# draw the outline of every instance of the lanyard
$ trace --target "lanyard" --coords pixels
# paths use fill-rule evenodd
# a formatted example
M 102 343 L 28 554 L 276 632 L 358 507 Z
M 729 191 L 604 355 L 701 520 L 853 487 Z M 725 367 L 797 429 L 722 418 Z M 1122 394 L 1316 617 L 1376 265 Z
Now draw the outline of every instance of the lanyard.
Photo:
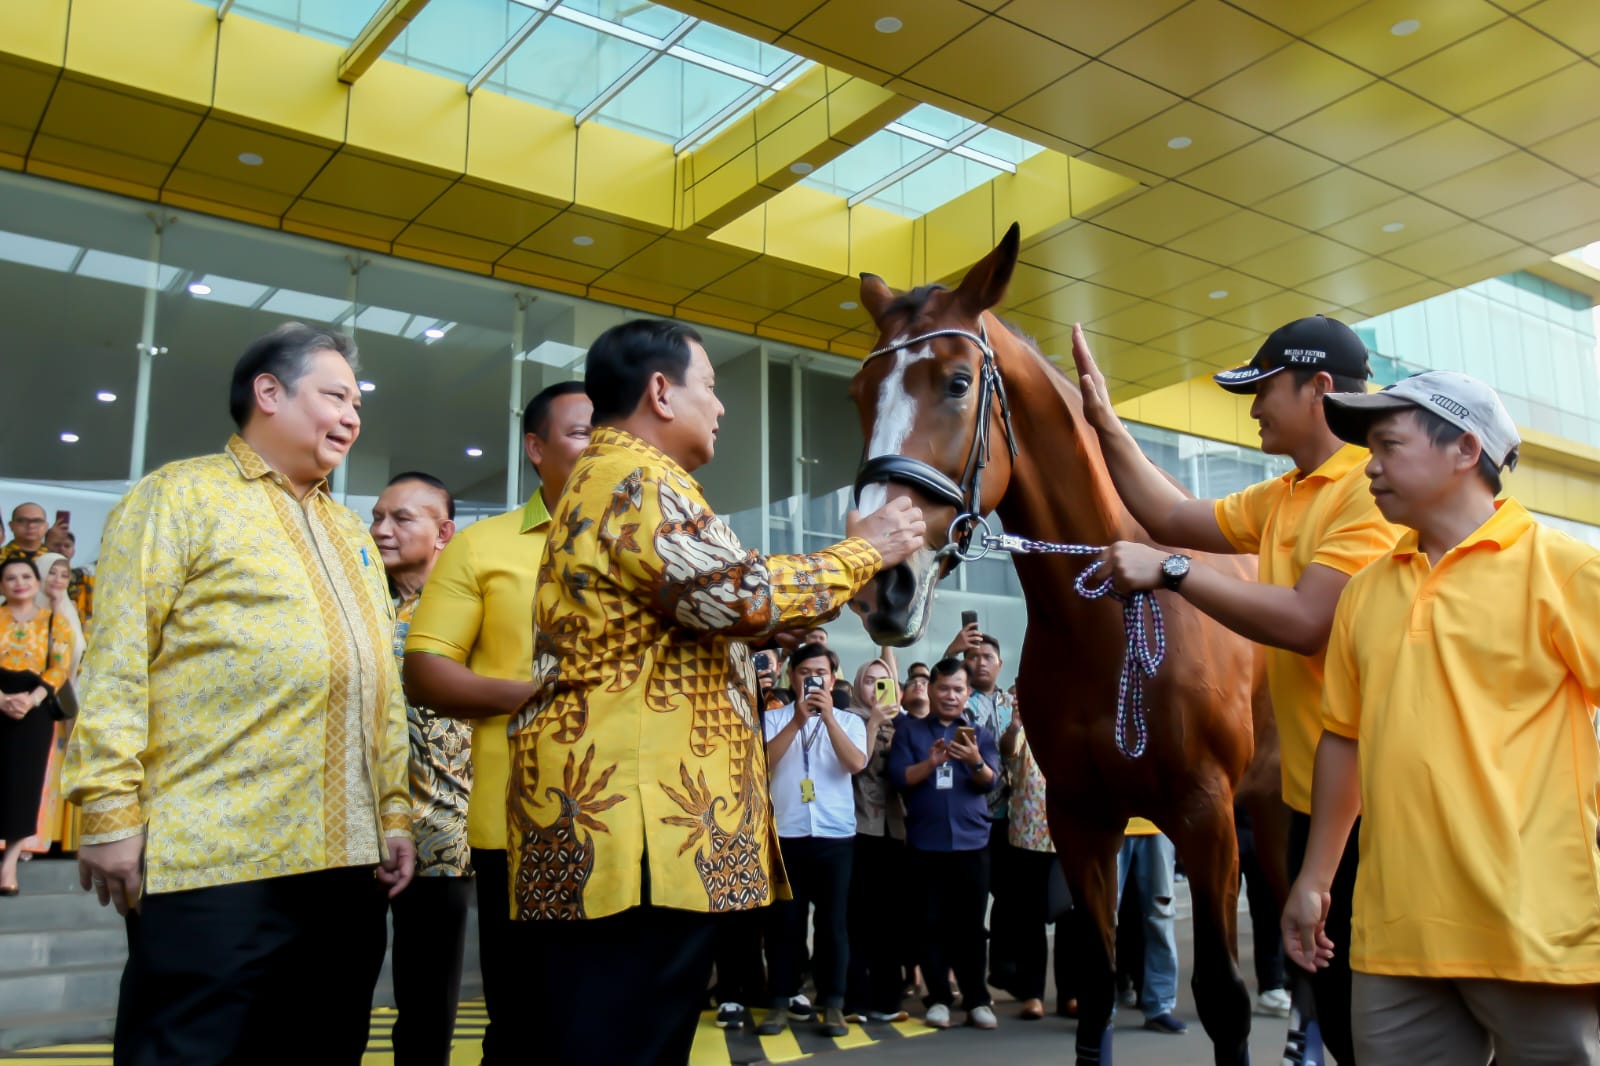
M 808 736 L 806 726 L 802 723 L 800 730 L 802 746 L 803 774 L 805 778 L 810 779 L 810 752 L 817 740 L 824 725 L 819 714 L 817 723 L 811 728 Z M 796 714 L 800 713 L 797 705 Z

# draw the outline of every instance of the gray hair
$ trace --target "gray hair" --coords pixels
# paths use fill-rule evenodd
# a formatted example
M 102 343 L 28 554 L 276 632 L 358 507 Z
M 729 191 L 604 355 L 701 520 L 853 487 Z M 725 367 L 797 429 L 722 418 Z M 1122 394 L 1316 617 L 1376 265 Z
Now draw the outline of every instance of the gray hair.
M 235 365 L 230 388 L 230 413 L 237 426 L 242 429 L 254 411 L 254 380 L 262 374 L 268 374 L 279 380 L 292 396 L 299 380 L 308 372 L 312 355 L 320 351 L 334 351 L 344 358 L 353 370 L 360 369 L 355 342 L 346 334 L 289 321 L 252 343 Z

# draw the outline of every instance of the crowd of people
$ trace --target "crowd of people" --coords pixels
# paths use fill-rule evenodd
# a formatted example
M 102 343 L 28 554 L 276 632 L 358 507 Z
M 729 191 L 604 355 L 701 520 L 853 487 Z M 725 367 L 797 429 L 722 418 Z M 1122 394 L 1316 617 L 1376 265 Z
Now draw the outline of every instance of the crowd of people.
M 385 947 L 393 947 L 397 1063 L 447 1062 L 473 898 L 487 1015 L 483 1060 L 686 1062 L 698 1017 L 713 996 L 718 1024 L 772 1034 L 805 1023 L 829 1032 L 906 1020 L 908 1001 L 932 1027 L 999 1025 L 991 987 L 1011 994 L 1019 1019 L 1044 1017 L 1050 924 L 1055 923 L 1055 1013 L 1074 1014 L 1073 943 L 1090 932 L 1063 885 L 1023 717 L 1070 709 L 1022 707 L 1002 683 L 1007 651 L 970 616 L 937 662 L 900 666 L 888 648 L 847 674 L 824 628 L 868 581 L 925 546 L 928 525 L 908 498 L 848 518 L 844 540 L 808 555 L 761 555 L 740 545 L 693 478 L 717 449 L 716 373 L 695 331 L 644 319 L 607 330 L 588 351 L 585 380 L 546 388 L 523 411 L 523 445 L 541 485 L 519 509 L 457 529 L 449 487 L 421 470 L 395 475 L 364 522 L 332 499 L 327 482 L 361 432 L 355 349 L 340 334 L 290 323 L 252 344 L 235 366 L 228 405 L 237 430 L 221 453 L 169 464 L 138 482 L 107 519 L 95 575 L 73 569 L 70 523 L 23 503 L 1 556 L 0 894 L 16 894 L 19 857 L 40 843 L 77 851 L 83 886 L 126 917 L 130 950 L 115 1032 L 118 1062 L 277 1061 L 298 1041 L 283 1019 L 316 1002 L 329 1061 L 359 1062 Z M 1295 882 L 1281 920 L 1291 988 L 1272 940 L 1278 903 L 1252 887 L 1260 1009 L 1291 1016 L 1289 1059 L 1371 1063 L 1600 1061 L 1600 860 L 1596 854 L 1600 639 L 1591 622 L 1600 555 L 1495 499 L 1521 442 L 1495 393 L 1465 375 L 1430 373 L 1368 395 L 1366 351 L 1343 325 L 1318 317 L 1287 325 L 1219 384 L 1251 395 L 1265 450 L 1294 457 L 1297 470 L 1218 501 L 1193 500 L 1160 474 L 1119 422 L 1081 333 L 1075 347 L 1087 416 L 1123 503 L 1159 543 L 1258 556 L 1258 578 L 1235 577 L 1141 543 L 1112 544 L 1104 557 L 1120 593 L 1165 588 L 1267 647 Z M 1147 1029 L 1177 1035 L 1176 854 L 1158 827 L 1132 818 L 1118 860 L 1120 963 Z

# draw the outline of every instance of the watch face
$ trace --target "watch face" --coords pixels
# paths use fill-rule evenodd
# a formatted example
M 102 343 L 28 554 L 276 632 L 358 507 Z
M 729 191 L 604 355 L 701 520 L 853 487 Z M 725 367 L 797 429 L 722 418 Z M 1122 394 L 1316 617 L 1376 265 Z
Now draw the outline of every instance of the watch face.
M 1189 566 L 1189 560 L 1181 556 L 1175 555 L 1169 557 L 1163 561 L 1162 566 L 1163 573 L 1169 577 L 1180 577 L 1187 573 Z

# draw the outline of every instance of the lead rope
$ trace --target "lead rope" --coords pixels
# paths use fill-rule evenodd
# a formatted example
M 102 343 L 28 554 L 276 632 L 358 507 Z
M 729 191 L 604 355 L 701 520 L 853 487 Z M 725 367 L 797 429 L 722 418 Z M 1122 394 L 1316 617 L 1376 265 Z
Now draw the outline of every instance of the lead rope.
M 1125 654 L 1119 678 L 1115 737 L 1118 750 L 1129 759 L 1140 758 L 1147 748 L 1148 730 L 1145 714 L 1144 683 L 1155 676 L 1164 659 L 1166 646 L 1162 613 L 1153 592 L 1140 591 L 1126 597 L 1114 591 L 1110 575 L 1098 584 L 1090 583 L 1103 564 L 1098 560 L 1081 570 L 1074 583 L 1074 589 L 1085 599 L 1094 600 L 1108 596 L 1121 601 L 1126 641 Z M 1057 554 L 1081 556 L 1102 554 L 1105 548 L 1087 545 L 1045 542 L 1008 534 L 989 534 L 987 522 L 975 516 L 975 529 L 983 529 L 978 552 L 961 555 L 969 561 L 995 551 L 1010 554 Z M 1128 744 L 1129 722 L 1133 729 L 1133 744 Z

